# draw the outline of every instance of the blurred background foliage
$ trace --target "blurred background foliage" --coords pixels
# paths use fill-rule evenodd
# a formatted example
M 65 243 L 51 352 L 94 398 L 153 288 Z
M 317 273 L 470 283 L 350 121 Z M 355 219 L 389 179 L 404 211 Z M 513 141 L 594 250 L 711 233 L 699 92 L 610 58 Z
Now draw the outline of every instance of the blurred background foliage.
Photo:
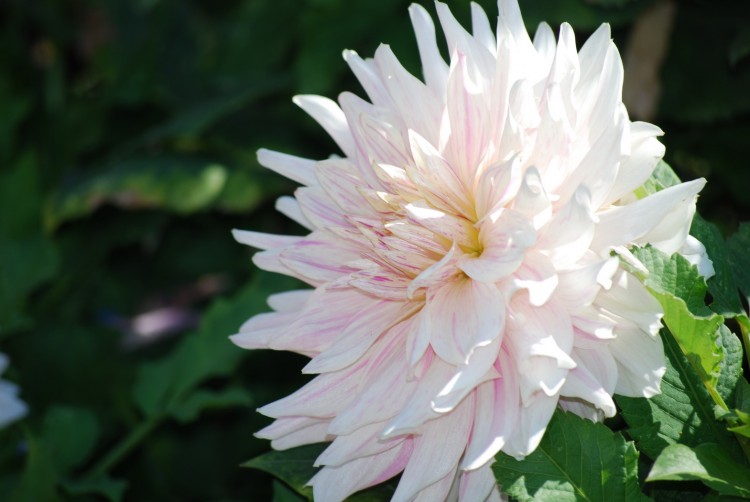
M 254 152 L 262 146 L 313 158 L 326 158 L 336 147 L 315 123 L 290 103 L 294 93 L 315 93 L 333 97 L 346 89 L 363 93 L 340 57 L 345 47 L 369 57 L 380 42 L 389 43 L 406 67 L 421 74 L 405 0 L 351 1 L 340 0 L 0 0 L 0 350 L 10 355 L 12 365 L 4 377 L 18 383 L 31 411 L 26 419 L 0 432 L 0 497 L 4 500 L 297 500 L 294 494 L 262 472 L 237 466 L 269 448 L 251 434 L 269 422 L 253 409 L 300 386 L 302 359 L 290 354 L 241 351 L 226 340 L 247 317 L 264 310 L 267 294 L 294 286 L 292 281 L 253 270 L 250 250 L 232 241 L 230 230 L 235 227 L 286 233 L 302 231 L 273 210 L 275 198 L 293 192 L 294 184 L 258 166 Z M 685 180 L 704 175 L 710 181 L 698 204 L 703 215 L 730 232 L 750 211 L 750 1 L 566 0 L 520 0 L 530 31 L 544 18 L 554 27 L 567 20 L 576 28 L 580 44 L 601 22 L 609 22 L 626 64 L 626 101 L 633 117 L 653 121 L 665 129 L 666 159 Z M 456 16 L 469 26 L 469 1 L 449 2 Z M 481 2 L 492 17 L 497 12 L 493 1 Z

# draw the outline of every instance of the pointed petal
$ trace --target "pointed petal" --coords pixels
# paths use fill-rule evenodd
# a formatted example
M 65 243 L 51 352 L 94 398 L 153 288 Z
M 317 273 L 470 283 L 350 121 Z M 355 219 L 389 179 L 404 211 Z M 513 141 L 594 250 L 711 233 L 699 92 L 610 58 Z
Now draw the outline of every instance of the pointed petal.
M 314 169 L 315 161 L 287 154 L 266 149 L 260 149 L 257 153 L 258 161 L 261 165 L 303 185 L 313 186 L 318 184 Z
M 323 127 L 347 156 L 353 156 L 355 152 L 355 146 L 346 119 L 342 110 L 335 102 L 328 98 L 320 96 L 310 95 L 298 95 L 293 98 L 293 102 L 306 112 Z

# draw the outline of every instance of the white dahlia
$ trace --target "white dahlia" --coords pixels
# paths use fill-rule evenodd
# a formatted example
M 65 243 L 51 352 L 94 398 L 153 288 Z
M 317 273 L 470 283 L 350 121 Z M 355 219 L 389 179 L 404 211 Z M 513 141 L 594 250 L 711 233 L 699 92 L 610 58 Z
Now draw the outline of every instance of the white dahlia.
M 18 387 L 10 382 L 0 379 L 0 428 L 4 427 L 12 422 L 17 420 L 25 415 L 27 411 L 26 404 L 18 398 Z M 5 354 L 0 353 L 0 374 L 2 374 L 8 366 L 9 360 Z
M 259 163 L 304 185 L 278 201 L 277 209 L 310 230 L 307 236 L 283 236 L 236 230 L 238 241 L 264 250 L 253 257 L 258 267 L 301 279 L 314 288 L 270 296 L 271 312 L 252 317 L 231 340 L 243 348 L 289 350 L 312 357 L 304 372 L 318 375 L 299 391 L 259 410 L 277 421 L 257 434 L 279 449 L 332 440 L 315 464 L 322 467 L 311 481 L 317 501 L 335 500 L 403 473 L 392 500 L 495 499 L 500 496 L 489 465 L 500 450 L 519 459 L 536 449 L 556 406 L 594 420 L 616 414 L 612 393 L 648 397 L 658 393 L 666 366 L 660 337 L 661 307 L 642 284 L 622 267 L 617 254 L 629 255 L 627 248 L 648 243 L 669 254 L 684 247 L 702 180 L 679 184 L 638 200 L 632 192 L 646 181 L 664 152 L 657 126 L 630 121 L 621 100 L 623 66 L 607 25 L 600 27 L 577 53 L 572 27 L 562 24 L 557 42 L 548 24 L 540 24 L 532 43 L 525 29 L 516 0 L 500 0 L 496 35 L 482 9 L 472 4 L 472 33 L 466 32 L 442 2 L 435 5 L 451 56 L 447 64 L 439 53 L 432 18 L 419 4 L 409 8 L 424 71 L 424 82 L 405 71 L 387 45 L 381 45 L 371 60 L 346 50 L 344 57 L 368 95 L 369 102 L 347 92 L 337 102 L 318 96 L 297 96 L 294 100 L 334 138 L 344 156 L 315 161 L 261 149 Z

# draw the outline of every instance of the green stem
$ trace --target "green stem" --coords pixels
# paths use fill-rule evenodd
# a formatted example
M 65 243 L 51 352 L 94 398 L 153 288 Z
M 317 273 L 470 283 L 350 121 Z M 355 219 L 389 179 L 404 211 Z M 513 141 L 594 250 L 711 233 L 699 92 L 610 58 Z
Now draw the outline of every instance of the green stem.
M 749 368 L 750 366 L 750 319 L 744 315 L 740 315 L 736 318 L 739 325 L 741 334 L 744 351 L 747 361 Z
M 83 478 L 95 478 L 105 474 L 115 466 L 151 432 L 154 428 L 158 426 L 162 418 L 161 416 L 154 416 L 141 423 L 113 448 L 96 464 L 87 473 Z

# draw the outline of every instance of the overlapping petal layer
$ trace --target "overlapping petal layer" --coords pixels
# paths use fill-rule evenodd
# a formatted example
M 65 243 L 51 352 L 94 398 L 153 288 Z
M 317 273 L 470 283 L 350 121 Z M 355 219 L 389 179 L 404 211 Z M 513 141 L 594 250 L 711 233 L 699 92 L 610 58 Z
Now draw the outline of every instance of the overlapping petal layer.
M 260 163 L 302 184 L 293 197 L 280 198 L 278 209 L 311 230 L 307 236 L 291 237 L 236 231 L 238 241 L 264 250 L 253 258 L 260 268 L 296 277 L 315 289 L 274 296 L 269 302 L 275 312 L 251 318 L 232 339 L 241 347 L 292 350 L 312 358 L 303 371 L 319 375 L 296 393 L 259 410 L 277 421 L 259 433 L 279 449 L 321 441 L 333 441 L 316 463 L 323 467 L 311 481 L 318 500 L 337 500 L 403 472 L 394 500 L 499 499 L 489 466 L 499 450 L 521 459 L 536 448 L 556 406 L 595 420 L 615 414 L 612 393 L 648 397 L 658 393 L 664 367 L 659 304 L 612 253 L 648 243 L 668 253 L 701 249 L 687 234 L 704 179 L 684 183 L 638 200 L 632 192 L 646 181 L 664 153 L 656 126 L 630 121 L 621 100 L 623 71 L 620 57 L 605 24 L 577 51 L 572 28 L 564 23 L 556 40 L 548 25 L 541 24 L 533 41 L 527 35 L 516 0 L 500 0 L 498 28 L 494 34 L 484 11 L 472 4 L 473 32 L 466 32 L 444 4 L 437 3 L 438 17 L 449 48 L 450 62 L 440 57 L 433 22 L 425 9 L 415 4 L 410 9 L 424 72 L 424 82 L 406 72 L 388 46 L 381 46 L 370 60 L 347 50 L 343 56 L 369 96 L 369 101 L 344 92 L 337 103 L 318 96 L 299 96 L 294 100 L 334 138 L 344 156 L 318 162 L 261 149 Z

